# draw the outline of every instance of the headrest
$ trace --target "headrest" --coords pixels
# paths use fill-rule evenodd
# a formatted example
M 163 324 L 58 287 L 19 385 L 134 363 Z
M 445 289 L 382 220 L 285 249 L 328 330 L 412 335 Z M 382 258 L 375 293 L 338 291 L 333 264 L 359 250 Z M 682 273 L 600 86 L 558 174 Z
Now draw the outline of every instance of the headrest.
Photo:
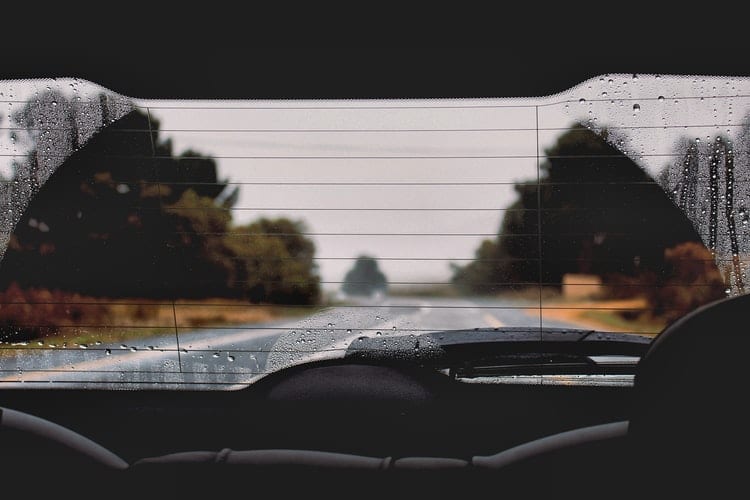
M 646 456 L 664 466 L 670 465 L 686 474 L 691 467 L 705 471 L 707 466 L 725 470 L 734 459 L 730 458 L 734 452 L 744 453 L 750 424 L 748 417 L 748 396 L 750 392 L 750 328 L 746 325 L 750 317 L 750 296 L 741 296 L 704 306 L 685 316 L 667 327 L 656 339 L 638 365 L 635 381 L 634 409 L 631 416 L 630 433 L 637 445 L 648 448 Z

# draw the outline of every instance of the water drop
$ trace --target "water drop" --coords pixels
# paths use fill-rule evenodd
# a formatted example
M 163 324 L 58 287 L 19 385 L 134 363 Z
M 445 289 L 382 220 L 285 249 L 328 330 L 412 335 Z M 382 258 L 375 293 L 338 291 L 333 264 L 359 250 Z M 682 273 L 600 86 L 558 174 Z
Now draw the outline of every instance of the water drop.
M 397 329 L 398 328 L 394 325 L 392 328 L 393 331 L 396 331 Z
M 127 349 L 127 345 L 123 344 L 121 344 L 120 347 L 120 349 Z
M 382 332 L 381 331 L 377 331 L 376 334 L 376 336 L 382 336 Z
M 637 103 L 633 105 L 633 112 L 635 113 L 639 113 L 641 109 L 639 103 L 638 105 Z
M 218 353 L 213 353 L 212 357 L 215 358 L 219 358 L 220 356 L 220 354 Z
M 658 95 L 658 101 L 663 102 L 665 100 L 664 96 L 660 95 L 659 97 Z
M 105 355 L 109 356 L 110 354 L 111 356 L 111 351 L 110 349 L 106 349 L 105 351 Z
M 233 362 L 235 361 L 235 357 L 231 355 L 228 355 L 227 357 L 227 361 L 229 362 Z
M 136 352 L 137 350 L 138 349 L 134 346 L 132 347 L 130 347 L 130 351 L 132 352 Z
M 86 344 L 81 344 L 80 343 L 79 348 L 83 349 L 87 349 L 88 347 L 88 345 Z
M 352 330 L 351 329 L 347 329 L 346 332 L 346 333 L 351 334 L 352 332 Z
M 335 325 L 334 324 L 329 322 L 327 326 L 330 328 L 331 328 Z
M 582 104 L 586 103 L 586 99 L 582 98 L 580 98 L 578 102 L 581 104 Z

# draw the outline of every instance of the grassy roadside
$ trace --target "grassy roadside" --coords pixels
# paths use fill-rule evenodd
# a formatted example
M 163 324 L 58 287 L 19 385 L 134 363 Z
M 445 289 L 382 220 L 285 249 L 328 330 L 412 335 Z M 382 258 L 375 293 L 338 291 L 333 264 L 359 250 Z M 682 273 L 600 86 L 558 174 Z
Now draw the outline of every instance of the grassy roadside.
M 642 319 L 634 320 L 628 320 L 615 312 L 611 311 L 584 311 L 581 315 L 582 321 L 589 321 L 593 324 L 600 325 L 609 331 L 638 333 L 648 335 L 656 335 L 666 326 L 664 322 L 652 321 Z
M 138 340 L 163 335 L 174 335 L 176 325 L 183 331 L 265 323 L 306 316 L 324 309 L 327 305 L 304 307 L 258 304 L 250 304 L 244 301 L 223 299 L 176 300 L 174 304 L 164 301 L 140 299 L 86 299 L 67 307 L 59 307 L 40 316 L 43 320 L 24 315 L 25 322 L 20 324 L 42 325 L 31 330 L 23 340 L 12 339 L 1 342 L 3 348 L 21 347 L 26 348 L 95 346 L 101 344 L 132 343 Z M 18 316 L 23 314 L 20 308 L 30 309 L 31 303 L 6 305 L 4 313 Z
M 632 309 L 637 310 L 647 308 L 646 298 L 619 299 L 615 300 L 572 300 L 559 298 L 543 301 L 542 319 L 563 321 L 581 326 L 582 327 L 605 331 L 636 333 L 650 335 L 656 335 L 666 326 L 665 322 L 641 315 L 628 318 L 623 314 L 624 310 Z

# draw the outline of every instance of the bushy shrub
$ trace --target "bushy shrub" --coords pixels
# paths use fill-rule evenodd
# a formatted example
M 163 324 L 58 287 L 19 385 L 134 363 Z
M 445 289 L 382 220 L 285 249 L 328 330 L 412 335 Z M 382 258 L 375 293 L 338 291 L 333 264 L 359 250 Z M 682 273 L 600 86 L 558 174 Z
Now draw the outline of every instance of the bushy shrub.
M 0 341 L 9 342 L 21 342 L 44 337 L 58 333 L 62 327 L 73 327 L 86 324 L 106 325 L 112 321 L 111 306 L 95 302 L 80 295 L 62 291 L 33 288 L 21 289 L 16 283 L 12 283 L 5 291 L 0 292 Z
M 649 287 L 647 297 L 650 308 L 650 314 L 670 322 L 705 304 L 726 297 L 726 284 L 709 251 L 703 245 L 693 242 L 686 242 L 665 250 L 665 263 L 663 274 L 656 277 L 656 286 Z

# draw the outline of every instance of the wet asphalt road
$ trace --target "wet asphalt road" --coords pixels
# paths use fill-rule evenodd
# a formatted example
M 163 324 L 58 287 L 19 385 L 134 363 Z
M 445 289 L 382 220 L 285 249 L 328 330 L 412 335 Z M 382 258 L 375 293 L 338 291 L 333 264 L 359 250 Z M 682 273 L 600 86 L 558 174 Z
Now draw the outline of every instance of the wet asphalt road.
M 2 373 L 1 384 L 7 385 L 103 388 L 226 388 L 250 383 L 267 373 L 307 360 L 342 356 L 350 342 L 360 336 L 417 334 L 431 331 L 510 326 L 540 326 L 538 303 L 485 298 L 437 298 L 399 297 L 364 301 L 329 308 L 311 315 L 268 323 L 229 327 L 210 327 L 140 339 L 131 344 L 95 344 L 82 348 L 4 346 L 0 361 Z M 544 320 L 543 327 L 571 327 L 576 325 Z

